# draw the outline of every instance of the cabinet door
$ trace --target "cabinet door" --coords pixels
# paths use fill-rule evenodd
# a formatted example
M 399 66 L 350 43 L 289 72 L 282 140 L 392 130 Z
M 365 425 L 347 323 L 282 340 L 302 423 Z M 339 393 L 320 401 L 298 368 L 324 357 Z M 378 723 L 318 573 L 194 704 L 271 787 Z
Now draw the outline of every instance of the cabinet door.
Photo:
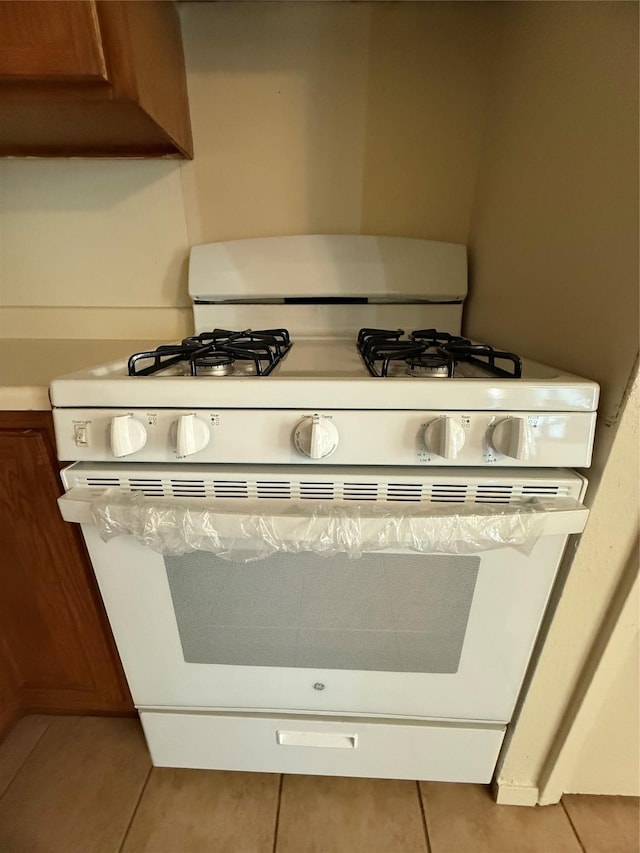
M 28 2 L 3 0 L 0 4 L 0 81 L 26 81 L 30 79 L 45 83 L 63 82 L 72 79 L 98 82 L 106 79 L 106 69 L 95 2 L 83 0 L 35 0 Z
M 19 713 L 19 706 L 17 685 L 14 671 L 9 662 L 8 655 L 3 643 L 2 637 L 0 635 L 0 741 L 2 738 L 3 732 L 9 729 L 14 719 Z
M 73 526 L 62 522 L 56 501 L 61 492 L 49 413 L 25 412 L 0 414 L 0 641 L 5 667 L 10 669 L 19 706 L 24 710 L 48 710 L 78 712 L 132 710 L 131 701 L 81 537 Z
M 179 15 L 173 2 L 165 0 L 0 0 L 0 156 L 85 157 L 192 157 L 192 145 Z

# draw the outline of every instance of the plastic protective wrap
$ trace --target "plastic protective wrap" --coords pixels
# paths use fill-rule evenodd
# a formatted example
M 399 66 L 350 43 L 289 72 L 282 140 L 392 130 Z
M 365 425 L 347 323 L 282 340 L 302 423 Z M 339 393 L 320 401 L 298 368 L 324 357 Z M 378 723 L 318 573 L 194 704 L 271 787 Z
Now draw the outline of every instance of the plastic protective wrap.
M 118 488 L 108 490 L 91 503 L 91 514 L 104 542 L 119 535 L 130 535 L 143 545 L 163 555 L 178 555 L 196 551 L 208 551 L 226 559 L 243 562 L 265 558 L 279 552 L 290 553 L 311 552 L 328 556 L 343 554 L 355 560 L 365 553 L 386 551 L 405 551 L 422 553 L 469 554 L 508 546 L 529 555 L 544 528 L 544 513 L 551 510 L 547 502 L 536 499 L 512 505 L 468 504 L 361 504 L 341 502 L 327 502 L 248 500 L 237 502 L 218 500 L 153 498 Z

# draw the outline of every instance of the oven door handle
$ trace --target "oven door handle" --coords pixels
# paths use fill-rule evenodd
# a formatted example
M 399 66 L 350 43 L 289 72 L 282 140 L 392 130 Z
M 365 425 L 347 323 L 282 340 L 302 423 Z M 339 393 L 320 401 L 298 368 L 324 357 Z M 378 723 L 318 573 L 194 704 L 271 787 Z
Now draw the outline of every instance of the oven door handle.
M 74 487 L 61 496 L 57 500 L 58 504 L 63 520 L 74 523 L 87 524 L 94 524 L 90 510 L 92 501 L 97 497 L 95 491 L 86 488 Z
M 552 499 L 541 499 L 540 508 L 536 513 L 543 517 L 543 525 L 540 536 L 582 533 L 588 518 L 589 510 L 581 504 L 574 505 L 569 508 L 555 507 Z M 94 524 L 93 518 L 91 514 L 91 502 L 97 498 L 95 490 L 81 487 L 74 487 L 58 498 L 58 503 L 62 517 L 65 521 L 83 524 Z M 266 516 L 277 518 L 276 514 L 267 511 Z M 288 521 L 295 520 L 295 516 L 288 516 Z M 158 497 L 158 503 L 162 503 L 163 499 Z M 237 514 L 243 516 L 242 511 Z M 431 517 L 437 519 L 437 515 Z

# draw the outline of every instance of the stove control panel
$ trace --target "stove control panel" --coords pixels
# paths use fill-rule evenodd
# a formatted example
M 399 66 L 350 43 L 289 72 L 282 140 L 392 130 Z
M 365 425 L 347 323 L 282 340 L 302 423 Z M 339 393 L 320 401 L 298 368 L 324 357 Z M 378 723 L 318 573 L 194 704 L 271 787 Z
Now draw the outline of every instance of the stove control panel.
M 59 409 L 53 411 L 59 459 L 64 460 L 99 461 L 171 462 L 336 465 L 587 467 L 590 463 L 596 415 L 592 412 L 553 413 L 521 412 L 378 410 L 212 409 L 177 410 L 173 409 Z

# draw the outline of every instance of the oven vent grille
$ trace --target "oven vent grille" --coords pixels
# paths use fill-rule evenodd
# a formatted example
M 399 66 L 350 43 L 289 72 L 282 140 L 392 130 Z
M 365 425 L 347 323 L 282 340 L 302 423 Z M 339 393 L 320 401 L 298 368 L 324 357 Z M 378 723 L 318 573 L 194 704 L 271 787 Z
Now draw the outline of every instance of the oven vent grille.
M 566 489 L 560 492 L 560 486 L 554 485 L 541 484 L 539 485 L 522 486 L 522 496 L 540 496 L 555 497 L 561 494 L 566 494 Z
M 291 483 L 283 481 L 256 481 L 256 489 L 257 497 L 267 499 L 292 499 Z
M 162 481 L 163 480 L 157 479 L 129 478 L 129 486 L 132 491 L 139 491 L 148 496 L 154 497 L 159 496 L 164 496 L 165 493 Z
M 218 498 L 249 498 L 248 486 L 247 482 L 243 480 L 212 480 L 211 485 L 212 489 L 208 490 L 208 494 Z
M 440 503 L 461 503 L 466 500 L 469 488 L 466 484 L 434 484 L 429 488 L 429 493 L 426 499 L 431 502 Z
M 514 488 L 512 485 L 498 484 L 477 484 L 474 499 L 476 503 L 497 503 L 508 504 L 512 502 Z
M 394 502 L 420 502 L 423 498 L 423 485 L 420 483 L 388 483 L 386 486 L 386 500 Z
M 342 490 L 342 499 L 352 501 L 379 501 L 378 492 L 379 484 L 375 483 L 344 483 Z
M 183 497 L 188 498 L 312 500 L 322 502 L 338 500 L 361 502 L 387 501 L 385 502 L 438 503 L 446 504 L 467 502 L 482 504 L 512 504 L 535 497 L 561 497 L 570 495 L 570 486 L 557 484 L 483 483 L 478 484 L 443 482 L 432 483 L 371 481 L 367 482 L 342 481 L 249 480 L 230 480 L 185 478 L 181 479 L 110 477 L 79 477 L 74 481 L 74 485 L 89 488 L 96 496 L 111 487 L 124 487 L 151 497 Z
M 334 483 L 328 482 L 299 482 L 299 495 L 300 499 L 316 500 L 321 501 L 329 501 L 334 500 Z
M 110 478 L 108 477 L 89 477 L 85 479 L 81 478 L 78 482 L 79 485 L 91 487 L 96 487 L 101 489 L 105 489 L 113 487 L 117 487 L 121 485 L 121 478 L 115 477 Z
M 170 482 L 171 489 L 170 493 L 176 497 L 207 497 L 204 481 L 200 480 L 180 479 L 172 479 Z

